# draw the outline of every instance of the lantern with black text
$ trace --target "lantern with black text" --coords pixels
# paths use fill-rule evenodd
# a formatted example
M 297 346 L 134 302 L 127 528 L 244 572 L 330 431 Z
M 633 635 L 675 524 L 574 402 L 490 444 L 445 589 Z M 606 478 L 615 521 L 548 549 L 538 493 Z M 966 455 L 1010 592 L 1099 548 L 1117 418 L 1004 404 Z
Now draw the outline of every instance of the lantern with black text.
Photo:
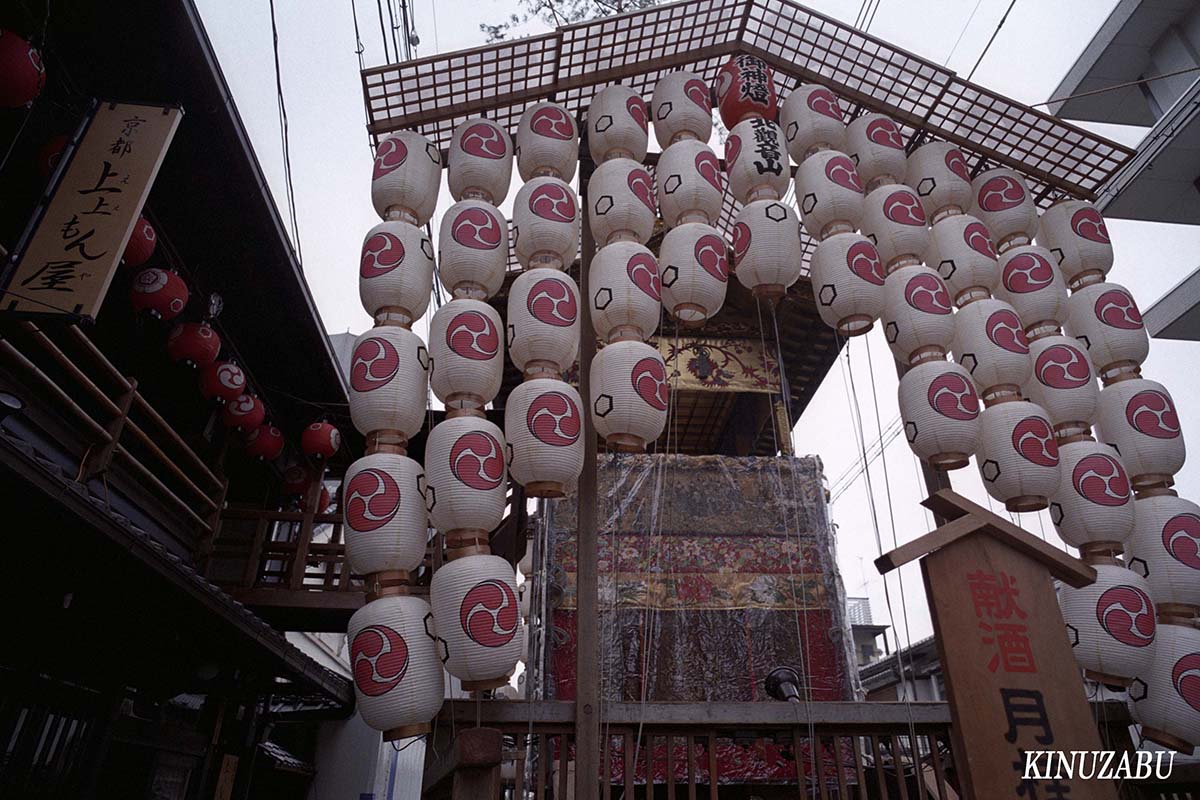
M 588 142 L 593 161 L 598 165 L 615 158 L 624 158 L 639 162 L 644 159 L 647 151 L 649 114 L 645 101 L 629 87 L 617 84 L 606 87 L 593 95 L 587 110 Z
M 1119 451 L 1136 489 L 1159 485 L 1170 486 L 1175 475 L 1182 467 L 1187 456 L 1179 419 L 1173 399 L 1162 384 L 1147 379 L 1135 378 L 1119 381 L 1100 390 L 1096 416 L 1096 426 L 1101 439 Z
M 1002 301 L 988 298 L 969 303 L 954 315 L 955 333 L 953 349 L 956 361 L 967 369 L 986 403 L 1001 395 L 1018 393 L 1029 378 L 1032 367 L 1029 344 L 1021 320 L 1011 306 Z
M 374 318 L 377 324 L 388 322 L 408 326 L 424 314 L 428 306 L 432 285 L 434 265 L 434 252 L 432 243 L 423 230 L 403 221 L 385 221 L 371 228 L 364 239 L 360 254 L 359 275 L 359 294 L 364 310 Z
M 284 435 L 275 425 L 261 424 L 246 436 L 245 451 L 248 456 L 261 460 L 270 461 L 279 457 L 282 453 L 286 443 Z
M 603 340 L 612 340 L 619 337 L 633 337 L 639 340 L 646 340 L 657 328 L 661 312 L 661 286 L 658 263 L 649 249 L 635 242 L 614 242 L 598 250 L 591 261 L 589 279 L 592 306 L 590 315 L 596 335 Z
M 579 292 L 574 280 L 564 272 L 552 269 L 526 269 L 511 285 L 508 301 L 506 341 L 510 357 L 515 366 L 527 375 L 541 373 L 556 376 L 568 369 L 576 358 L 579 346 Z
M 462 121 L 454 130 L 448 152 L 447 165 L 448 186 L 455 201 L 467 198 L 481 199 L 493 205 L 502 203 L 508 192 L 512 174 L 513 144 L 508 134 L 495 123 L 480 117 Z
M 1050 515 L 1062 539 L 1070 545 L 1081 548 L 1098 545 L 1119 547 L 1131 534 L 1134 522 L 1134 502 L 1128 475 L 1118 453 L 1111 447 L 1087 437 L 1062 444 L 1059 449 L 1060 465 L 1060 486 L 1051 497 Z
M 578 392 L 569 384 L 557 379 L 540 378 L 524 381 L 512 390 L 505 405 L 505 437 L 509 451 L 509 473 L 513 479 L 525 487 L 527 495 L 534 497 L 561 497 L 576 484 L 583 466 L 584 455 L 582 403 Z
M 1028 244 L 1037 233 L 1038 223 L 1037 207 L 1022 177 L 1016 171 L 1006 168 L 998 168 L 983 171 L 972 182 L 973 201 L 969 213 L 978 218 L 990 231 L 998 252 L 1003 252 L 1010 246 Z
M 364 436 L 384 430 L 410 439 L 421 429 L 425 417 L 430 359 L 425 345 L 418 335 L 404 328 L 387 326 L 370 329 L 358 337 L 351 358 L 349 373 L 349 410 L 355 426 Z
M 335 426 L 328 422 L 319 420 L 309 424 L 301 434 L 301 450 L 307 456 L 319 461 L 327 460 L 335 455 L 341 447 L 341 434 Z
M 185 322 L 175 326 L 168 337 L 166 346 L 168 355 L 173 361 L 185 363 L 194 367 L 204 366 L 215 361 L 221 351 L 221 339 L 214 329 L 206 323 L 195 323 Z
M 800 277 L 802 265 L 798 222 L 794 213 L 788 205 L 777 201 L 761 200 L 744 205 L 735 219 L 733 238 L 733 253 L 737 280 L 762 298 L 780 298 Z
M 683 70 L 664 74 L 656 83 L 651 102 L 651 110 L 656 138 L 664 152 L 671 144 L 690 139 L 705 143 L 709 140 L 712 130 L 712 112 L 709 87 L 698 75 Z
M 202 369 L 199 376 L 199 386 L 202 396 L 207 400 L 215 400 L 223 404 L 237 399 L 242 393 L 246 386 L 246 377 L 244 372 L 237 364 L 226 361 L 211 363 Z
M 690 325 L 700 323 L 717 313 L 723 305 L 728 285 L 729 268 L 726 241 L 717 229 L 703 223 L 685 223 L 668 231 L 661 241 L 658 260 L 663 307 L 680 322 Z
M 522 653 L 521 619 L 514 572 L 506 559 L 494 555 L 478 554 L 464 556 L 440 567 L 433 576 L 430 592 L 436 627 L 440 638 L 445 644 L 445 670 L 463 681 L 463 689 L 470 691 L 493 688 L 506 684 Z
M 250 431 L 259 426 L 265 419 L 265 405 L 255 396 L 247 393 L 243 393 L 225 405 L 222 415 L 222 421 L 225 427 L 245 432 Z
M 742 54 L 731 57 L 718 71 L 715 84 L 715 92 L 722 122 L 727 129 L 732 129 L 743 120 L 753 117 L 774 119 L 777 113 L 777 97 L 772 69 L 762 59 L 755 56 Z
M 657 210 L 653 180 L 648 172 L 638 163 L 628 158 L 613 158 L 597 166 L 587 186 L 590 209 L 587 222 L 599 248 L 612 241 L 635 241 L 644 244 L 653 232 Z
M 30 105 L 39 95 L 45 84 L 45 72 L 40 51 L 29 42 L 9 30 L 0 29 L 0 93 L 0 108 L 17 108 Z
M 689 222 L 713 223 L 721 216 L 724 181 L 717 157 L 705 143 L 688 139 L 676 142 L 663 151 L 656 166 L 657 199 L 665 224 L 670 227 Z
M 980 474 L 988 494 L 1003 503 L 1009 511 L 1019 512 L 1036 511 L 1048 507 L 1048 497 L 1056 492 L 1059 486 L 1059 452 L 1050 423 L 1042 409 L 1036 405 L 1013 398 L 1003 402 L 996 402 L 981 413 L 980 441 L 976 456 Z
M 560 270 L 565 269 L 574 261 L 578 248 L 581 223 L 577 198 L 571 187 L 557 178 L 542 177 L 532 179 L 522 186 L 515 198 L 513 214 L 513 244 L 519 261 L 526 268 L 547 267 Z
M 591 367 L 591 407 L 594 425 L 598 434 L 606 439 L 609 446 L 619 451 L 641 452 L 662 433 L 666 422 L 669 394 L 668 376 L 664 360 L 657 349 L 639 341 L 617 341 L 609 344 L 596 354 Z
M 1033 374 L 1023 386 L 1024 394 L 1045 409 L 1058 437 L 1076 435 L 1087 431 L 1094 416 L 1099 393 L 1099 386 L 1089 357 L 1079 342 L 1066 336 L 1060 334 L 1042 337 L 1029 343 Z
M 813 84 L 798 87 L 790 93 L 781 106 L 781 123 L 788 151 L 794 163 L 801 164 L 813 153 L 824 149 L 844 151 L 846 126 L 843 121 L 843 113 L 836 95 L 825 87 Z
M 483 537 L 501 524 L 506 504 L 507 476 L 505 465 L 506 451 L 503 434 L 496 425 L 479 416 L 463 415 L 446 419 L 430 430 L 425 448 L 425 465 L 427 485 L 427 505 L 431 522 L 442 533 L 470 532 Z
M 894 120 L 884 114 L 868 113 L 855 118 L 846 128 L 846 152 L 855 161 L 861 179 L 869 192 L 878 187 L 889 184 L 900 184 L 906 179 L 907 159 L 902 135 Z
M 347 470 L 342 485 L 343 532 L 348 563 L 353 572 L 366 575 L 386 572 L 415 570 L 425 557 L 428 536 L 427 495 L 424 472 L 420 464 L 408 457 L 394 453 L 376 452 L 357 459 Z
M 579 135 L 573 116 L 561 106 L 550 102 L 541 102 L 526 107 L 519 121 L 515 152 L 518 170 L 523 181 L 530 181 L 537 177 L 552 177 L 569 182 L 574 177 L 578 162 Z
M 744 204 L 760 200 L 779 200 L 786 193 L 791 176 L 782 131 L 773 121 L 757 117 L 751 117 L 736 125 L 725 140 L 725 167 L 731 193 L 737 201 Z
M 960 365 L 940 360 L 932 360 L 914 366 L 902 376 L 899 386 L 899 404 L 905 435 L 913 452 L 936 469 L 949 470 L 965 467 L 978 446 L 980 433 L 980 401 L 968 373 Z
M 1141 733 L 1146 739 L 1190 755 L 1195 745 L 1200 745 L 1200 630 L 1177 617 L 1174 624 L 1163 623 L 1157 626 L 1150 662 L 1130 688 L 1130 711 L 1134 721 L 1141 725 Z
M 847 232 L 833 235 L 817 244 L 810 263 L 810 276 L 819 314 L 824 322 L 847 337 L 867 332 L 885 309 L 885 279 L 882 262 L 874 245 L 859 233 Z
M 1037 238 L 1039 243 L 1053 254 L 1068 285 L 1073 289 L 1102 278 L 1111 270 L 1114 259 L 1112 244 L 1103 217 L 1091 202 L 1080 200 L 1065 200 L 1054 203 L 1042 214 Z
M 151 267 L 138 273 L 131 284 L 130 301 L 135 312 L 146 312 L 153 318 L 168 321 L 178 316 L 186 307 L 189 297 L 188 287 L 175 272 Z
M 797 168 L 795 179 L 795 195 L 805 230 L 811 236 L 820 240 L 836 233 L 844 233 L 856 230 L 862 218 L 864 199 L 863 186 L 853 162 L 848 156 L 836 150 L 824 150 L 808 157 Z
M 435 395 L 449 408 L 482 408 L 496 397 L 501 385 L 503 370 L 503 326 L 498 312 L 488 303 L 469 299 L 456 299 L 445 303 L 433 316 L 430 323 L 428 348 L 432 357 L 430 383 Z
M 1074 291 L 1068 300 L 1066 330 L 1084 345 L 1101 379 L 1107 382 L 1122 374 L 1137 374 L 1149 351 L 1149 339 L 1141 313 L 1130 292 L 1117 284 L 1099 282 Z
M 442 164 L 439 148 L 423 136 L 413 131 L 397 131 L 381 141 L 376 150 L 372 174 L 371 195 L 374 207 L 382 220 L 399 220 L 414 225 L 424 225 L 431 217 L 436 206 L 440 185 Z
M 1067 315 L 1067 287 L 1050 253 L 1042 247 L 1030 244 L 1011 247 L 1000 255 L 999 262 L 1001 278 L 995 296 L 1011 305 L 1021 318 L 1028 336 L 1032 338 L 1059 331 Z
M 919 147 L 908 156 L 904 182 L 918 194 L 927 215 L 934 223 L 949 216 L 964 214 L 971 204 L 972 194 L 970 174 L 963 154 L 956 145 L 946 142 L 929 142 Z
M 861 222 L 861 232 L 873 241 L 885 265 L 889 269 L 896 265 L 921 263 L 929 243 L 929 231 L 924 210 L 917 195 L 907 187 L 895 184 L 885 184 L 866 194 Z
M 467 199 L 452 205 L 442 217 L 439 235 L 439 253 L 438 274 L 443 285 L 455 297 L 483 300 L 496 294 L 502 285 L 508 265 L 509 237 L 508 223 L 501 211 L 481 200 Z
M 1074 656 L 1088 678 L 1106 685 L 1121 687 L 1128 686 L 1133 678 L 1144 675 L 1153 658 L 1156 630 L 1155 610 L 1145 580 L 1119 563 L 1094 563 L 1097 576 L 1095 582 L 1079 588 L 1064 585 L 1059 588 L 1059 601 Z
M 1172 490 L 1163 490 L 1143 495 L 1133 502 L 1135 523 L 1132 535 L 1126 542 L 1126 560 L 1130 568 L 1145 577 L 1156 605 L 1177 604 L 1200 609 L 1200 506 L 1176 495 Z
M 940 276 L 930 268 L 920 264 L 913 264 L 896 270 L 887 276 L 883 290 L 884 307 L 882 317 L 884 334 L 895 358 L 902 364 L 916 364 L 924 360 L 944 358 L 954 342 L 956 328 L 950 296 Z
M 988 229 L 978 220 L 966 213 L 944 217 L 931 226 L 924 262 L 936 270 L 945 282 L 956 305 L 961 306 L 972 300 L 989 295 L 998 283 L 999 273 L 996 253 Z

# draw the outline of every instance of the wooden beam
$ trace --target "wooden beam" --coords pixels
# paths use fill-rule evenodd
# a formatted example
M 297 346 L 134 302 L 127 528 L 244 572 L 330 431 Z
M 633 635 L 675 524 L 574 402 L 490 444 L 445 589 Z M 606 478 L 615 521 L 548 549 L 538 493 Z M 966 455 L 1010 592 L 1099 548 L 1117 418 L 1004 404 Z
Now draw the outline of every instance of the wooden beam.
M 452 800 L 477 800 L 481 798 L 495 798 L 500 796 L 500 765 L 503 754 L 503 737 L 500 730 L 482 727 L 463 729 L 455 738 L 450 752 L 446 757 L 435 761 L 425 770 L 422 795 L 444 794 L 448 784 Z
M 980 531 L 987 522 L 968 516 L 955 519 L 916 539 L 906 543 L 878 557 L 874 563 L 880 574 L 885 574 L 976 531 Z

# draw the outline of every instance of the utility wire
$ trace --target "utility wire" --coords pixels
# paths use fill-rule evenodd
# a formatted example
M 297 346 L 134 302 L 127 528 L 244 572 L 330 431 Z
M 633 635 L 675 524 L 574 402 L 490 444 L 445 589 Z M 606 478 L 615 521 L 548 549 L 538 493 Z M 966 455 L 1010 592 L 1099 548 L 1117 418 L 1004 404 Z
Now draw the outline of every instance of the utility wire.
M 1120 83 L 1096 89 L 1060 97 L 1052 98 L 1039 103 L 1031 104 L 1035 107 L 1096 95 L 1123 88 L 1145 84 L 1159 80 L 1193 72 L 1200 71 L 1200 65 L 1186 68 L 1145 78 Z
M 971 12 L 961 30 L 949 53 L 943 61 L 943 66 L 948 66 L 949 62 L 953 56 L 962 40 L 964 35 L 970 24 L 973 20 L 983 0 L 977 0 Z
M 966 80 L 970 82 L 983 59 L 986 55 L 1008 17 L 1012 9 L 1015 5 L 1016 0 L 1011 0 L 1009 5 L 992 34 L 968 76 Z
M 283 93 L 279 52 L 279 41 L 274 0 L 269 1 L 270 8 L 273 52 L 278 106 L 287 201 L 292 231 L 292 238 L 298 262 L 303 266 L 303 259 L 297 219 L 295 197 L 290 157 L 288 118 Z

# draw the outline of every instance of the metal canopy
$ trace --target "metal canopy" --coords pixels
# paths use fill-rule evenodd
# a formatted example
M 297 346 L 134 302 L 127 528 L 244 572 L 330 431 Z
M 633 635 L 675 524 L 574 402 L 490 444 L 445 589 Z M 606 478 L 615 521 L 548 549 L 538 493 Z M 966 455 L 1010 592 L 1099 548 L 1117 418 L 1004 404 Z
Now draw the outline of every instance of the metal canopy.
M 804 81 L 825 84 L 854 106 L 853 115 L 872 110 L 889 115 L 899 123 L 911 147 L 928 139 L 949 140 L 965 151 L 975 171 L 987 165 L 1006 165 L 1021 173 L 1042 207 L 1063 196 L 1093 199 L 1098 188 L 1134 151 L 957 77 L 954 72 L 789 0 L 686 0 L 676 3 L 560 27 L 552 33 L 370 69 L 361 73 L 370 134 L 376 139 L 398 129 L 416 129 L 446 149 L 454 127 L 467 117 L 485 115 L 513 133 L 526 104 L 549 97 L 577 115 L 599 87 L 621 81 L 648 97 L 661 74 L 680 69 L 695 71 L 711 83 L 721 65 L 734 53 L 756 54 L 772 65 L 782 96 Z

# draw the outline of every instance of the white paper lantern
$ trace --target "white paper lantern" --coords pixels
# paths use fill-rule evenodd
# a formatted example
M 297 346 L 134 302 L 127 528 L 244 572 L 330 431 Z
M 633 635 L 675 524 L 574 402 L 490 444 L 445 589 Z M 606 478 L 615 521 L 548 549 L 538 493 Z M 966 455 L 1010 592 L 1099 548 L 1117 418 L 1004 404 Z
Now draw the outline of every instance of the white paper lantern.
M 1113 265 L 1114 257 L 1110 238 L 1102 215 L 1090 202 L 1081 200 L 1066 200 L 1055 203 L 1042 214 L 1037 241 L 1054 255 L 1068 285 L 1076 289 L 1083 281 L 1107 275 Z
M 506 451 L 503 434 L 497 426 L 482 417 L 460 416 L 447 419 L 435 426 L 428 435 L 425 450 L 427 497 L 430 521 L 440 532 L 463 531 L 490 532 L 499 526 L 503 518 L 506 504 L 507 478 L 505 465 Z
M 1141 725 L 1145 737 L 1169 747 L 1179 747 L 1180 741 L 1192 746 L 1200 744 L 1200 629 L 1174 624 L 1161 624 L 1157 626 L 1151 663 L 1138 678 L 1142 681 L 1141 691 L 1130 690 L 1130 708 L 1133 719 Z
M 436 630 L 445 644 L 446 671 L 463 681 L 466 690 L 495 688 L 506 683 L 522 653 L 521 620 L 514 574 L 506 559 L 493 555 L 469 555 L 444 564 L 433 575 L 430 591 Z
M 959 365 L 944 361 L 927 361 L 908 370 L 900 380 L 898 394 L 905 434 L 911 448 L 916 455 L 938 469 L 947 470 L 965 467 L 978 446 L 980 431 L 979 417 L 981 405 L 968 373 Z
M 856 230 L 862 218 L 864 200 L 863 185 L 852 160 L 843 153 L 835 150 L 824 150 L 811 155 L 798 166 L 795 178 L 795 195 L 805 229 L 809 235 L 820 240 L 832 234 Z
M 943 358 L 953 345 L 956 327 L 951 299 L 943 281 L 935 271 L 920 263 L 900 268 L 887 276 L 884 288 L 884 308 L 882 316 L 885 337 L 897 362 L 908 365 L 931 357 Z
M 943 217 L 931 227 L 928 247 L 925 254 L 925 262 L 939 272 L 957 305 L 962 306 L 968 301 L 985 295 L 995 289 L 999 281 L 999 272 L 996 253 L 988 230 L 978 219 L 966 214 Z
M 659 262 L 663 307 L 677 319 L 686 324 L 698 324 L 716 314 L 724 304 L 728 283 L 729 267 L 726 241 L 717 229 L 703 223 L 685 223 L 668 231 L 660 243 Z
M 357 337 L 349 369 L 349 408 L 355 427 L 366 436 L 377 431 L 399 431 L 410 440 L 420 430 L 425 418 L 430 360 L 426 346 L 418 335 L 404 328 L 389 326 L 370 329 Z
M 1001 279 L 995 296 L 1013 306 L 1022 320 L 1028 335 L 1035 336 L 1060 329 L 1067 316 L 1067 287 L 1049 251 L 1037 245 L 1023 245 L 1009 248 L 999 258 Z
M 955 338 L 953 348 L 956 361 L 968 370 L 986 403 L 997 393 L 1016 392 L 1029 378 L 1032 367 L 1029 344 L 1019 317 L 1009 304 L 994 299 L 985 299 L 969 303 L 955 314 Z
M 661 285 L 658 263 L 649 249 L 635 242 L 615 242 L 598 250 L 591 262 L 589 277 L 591 296 L 591 319 L 596 335 L 603 341 L 622 335 L 634 335 L 641 341 L 647 338 L 657 329 L 661 311 Z
M 507 195 L 511 181 L 513 145 L 509 134 L 493 122 L 480 118 L 470 118 L 455 127 L 448 151 L 447 175 L 450 192 L 455 201 L 470 197 L 484 200 L 494 205 L 500 205 Z
M 516 137 L 515 155 L 520 176 L 526 183 L 536 177 L 553 177 L 568 182 L 573 179 L 578 164 L 579 134 L 574 118 L 562 106 L 549 102 L 540 102 L 527 107 L 521 116 Z
M 581 412 L 583 405 L 577 390 L 560 380 L 542 378 L 525 381 L 514 388 L 508 397 L 505 410 L 505 435 L 509 451 L 508 462 L 510 477 L 525 487 L 527 495 L 534 497 L 561 497 L 576 484 L 584 462 L 583 420 Z
M 388 596 L 368 603 L 353 614 L 348 624 L 347 643 L 358 712 L 369 727 L 383 732 L 386 741 L 428 733 L 430 721 L 438 714 L 444 699 L 444 684 L 440 648 L 434 637 L 432 610 L 424 600 L 411 596 Z
M 507 310 L 507 345 L 511 360 L 518 369 L 528 373 L 544 371 L 562 373 L 574 363 L 578 352 L 580 333 L 578 289 L 573 279 L 566 273 L 551 269 L 530 269 L 523 272 L 513 283 L 510 289 Z
M 1065 584 L 1059 588 L 1059 602 L 1075 658 L 1089 678 L 1108 685 L 1127 686 L 1134 677 L 1144 675 L 1153 658 L 1156 629 L 1155 610 L 1145 580 L 1124 566 L 1112 564 L 1096 564 L 1097 581 L 1084 587 L 1074 588 Z
M 655 441 L 665 428 L 669 396 L 668 375 L 663 357 L 656 348 L 639 341 L 621 341 L 607 345 L 596 354 L 591 366 L 591 408 L 596 431 L 615 449 L 627 451 L 643 451 L 648 443 Z
M 1154 381 L 1138 378 L 1121 381 L 1101 389 L 1097 406 L 1096 423 L 1100 438 L 1118 449 L 1137 489 L 1161 483 L 1171 484 L 1173 476 L 1185 463 L 1186 451 L 1179 420 L 1173 400 L 1165 387 Z
M 970 206 L 972 198 L 971 181 L 965 157 L 956 145 L 946 142 L 930 142 L 919 147 L 908 156 L 905 181 L 920 197 L 927 216 L 932 220 L 938 220 L 945 216 L 964 213 Z
M 760 117 L 752 117 L 741 122 L 730 131 L 725 142 L 725 165 L 731 193 L 737 201 L 744 204 L 759 200 L 777 200 L 783 197 L 787 190 L 791 175 L 782 132 L 774 122 Z
M 1146 577 L 1152 597 L 1157 604 L 1170 603 L 1200 606 L 1200 506 L 1171 492 L 1144 496 L 1134 501 L 1135 523 L 1133 534 L 1126 542 L 1126 561 L 1130 568 Z
M 904 186 L 886 184 L 866 194 L 860 231 L 873 240 L 886 266 L 901 263 L 915 263 L 923 261 L 929 241 L 929 230 L 926 226 L 927 220 L 919 199 L 912 190 Z
M 742 285 L 764 296 L 782 296 L 786 289 L 799 279 L 802 267 L 799 227 L 795 214 L 789 206 L 776 201 L 762 200 L 746 204 L 735 217 L 733 248 L 736 276 Z
M 1117 284 L 1103 282 L 1090 285 L 1075 291 L 1068 300 L 1066 328 L 1068 333 L 1081 341 L 1087 349 L 1101 379 L 1108 380 L 1123 372 L 1137 371 L 1149 353 L 1149 338 L 1139 309 L 1130 292 Z
M 844 335 L 850 336 L 866 333 L 885 310 L 885 297 L 883 264 L 875 247 L 867 238 L 857 233 L 837 233 L 818 242 L 810 262 L 810 279 L 817 302 L 817 307 L 823 321 Z
M 655 134 L 660 147 L 665 151 L 671 144 L 688 139 L 693 139 L 703 143 L 709 140 L 712 130 L 712 111 L 709 86 L 696 74 L 684 71 L 675 71 L 662 76 L 655 85 L 651 102 Z
M 781 122 L 788 150 L 794 162 L 801 165 L 809 155 L 822 149 L 845 150 L 846 127 L 843 121 L 843 113 L 836 95 L 828 89 L 820 85 L 810 84 L 798 87 L 788 95 L 781 107 Z
M 855 162 L 860 176 L 869 192 L 878 186 L 903 183 L 906 175 L 907 161 L 903 138 L 897 125 L 889 116 L 875 113 L 867 113 L 858 117 L 846 127 L 846 151 Z
M 612 158 L 596 168 L 589 182 L 587 197 L 589 204 L 588 224 L 598 247 L 615 240 L 633 240 L 644 244 L 653 232 L 657 211 L 653 179 L 641 165 L 627 158 Z
M 588 137 L 589 149 L 594 162 L 599 165 L 612 158 L 625 158 L 640 162 L 645 158 L 648 141 L 648 112 L 644 99 L 629 87 L 617 84 L 606 87 L 593 96 L 587 110 Z
M 664 222 L 669 228 L 687 222 L 713 223 L 720 218 L 724 191 L 724 180 L 717 157 L 707 145 L 700 141 L 685 139 L 672 144 L 663 151 L 656 166 L 657 198 Z
M 1123 543 L 1132 532 L 1134 520 L 1134 506 L 1129 477 L 1117 452 L 1111 446 L 1088 439 L 1062 444 L 1059 449 L 1060 463 L 1060 486 L 1051 498 L 1050 515 L 1062 540 L 1075 547 L 1098 543 Z
M 509 247 L 508 223 L 502 212 L 484 201 L 467 199 L 450 206 L 442 217 L 439 235 L 439 276 L 442 283 L 455 297 L 467 297 L 480 300 L 494 296 L 501 287 L 507 270 Z
M 513 214 L 513 243 L 519 262 L 525 267 L 547 267 L 564 270 L 572 264 L 578 251 L 581 222 L 577 197 L 571 187 L 557 178 L 542 177 L 534 178 L 523 185 L 515 198 Z
M 373 205 L 383 220 L 398 219 L 420 226 L 429 221 L 436 207 L 440 187 L 442 163 L 439 148 L 425 137 L 413 131 L 398 131 L 380 142 L 376 150 L 372 175 L 371 194 Z
M 432 288 L 434 256 L 432 243 L 421 229 L 402 221 L 385 221 L 371 228 L 364 239 L 361 251 L 359 275 L 359 294 L 363 307 L 377 322 L 387 320 L 407 326 L 422 316 L 427 309 Z
M 496 397 L 502 382 L 504 358 L 503 347 L 503 326 L 498 312 L 487 302 L 467 299 L 456 299 L 445 303 L 431 318 L 429 350 L 432 356 L 430 384 L 435 394 L 447 408 L 482 408 Z
M 1007 510 L 1015 512 L 1037 511 L 1048 507 L 1048 497 L 1059 489 L 1059 452 L 1052 430 L 1044 411 L 1035 404 L 1018 400 L 995 403 L 980 414 L 980 442 L 976 455 L 977 465 L 986 490 L 990 496 L 1004 503 Z
M 1037 232 L 1038 222 L 1037 207 L 1022 177 L 1016 171 L 1006 168 L 996 168 L 982 172 L 972 181 L 973 201 L 969 212 L 987 226 L 1000 253 L 1010 246 L 1030 243 Z
M 359 574 L 370 574 L 388 571 L 411 571 L 418 568 L 425 557 L 428 538 L 425 475 L 420 464 L 408 457 L 392 453 L 378 452 L 359 458 L 347 469 L 342 488 L 343 531 L 347 561 L 351 570 Z
M 1032 375 L 1024 385 L 1024 394 L 1046 410 L 1057 436 L 1062 437 L 1085 432 L 1089 427 L 1094 416 L 1099 393 L 1099 386 L 1089 357 L 1078 341 L 1060 334 L 1042 337 L 1029 343 L 1032 362 Z

